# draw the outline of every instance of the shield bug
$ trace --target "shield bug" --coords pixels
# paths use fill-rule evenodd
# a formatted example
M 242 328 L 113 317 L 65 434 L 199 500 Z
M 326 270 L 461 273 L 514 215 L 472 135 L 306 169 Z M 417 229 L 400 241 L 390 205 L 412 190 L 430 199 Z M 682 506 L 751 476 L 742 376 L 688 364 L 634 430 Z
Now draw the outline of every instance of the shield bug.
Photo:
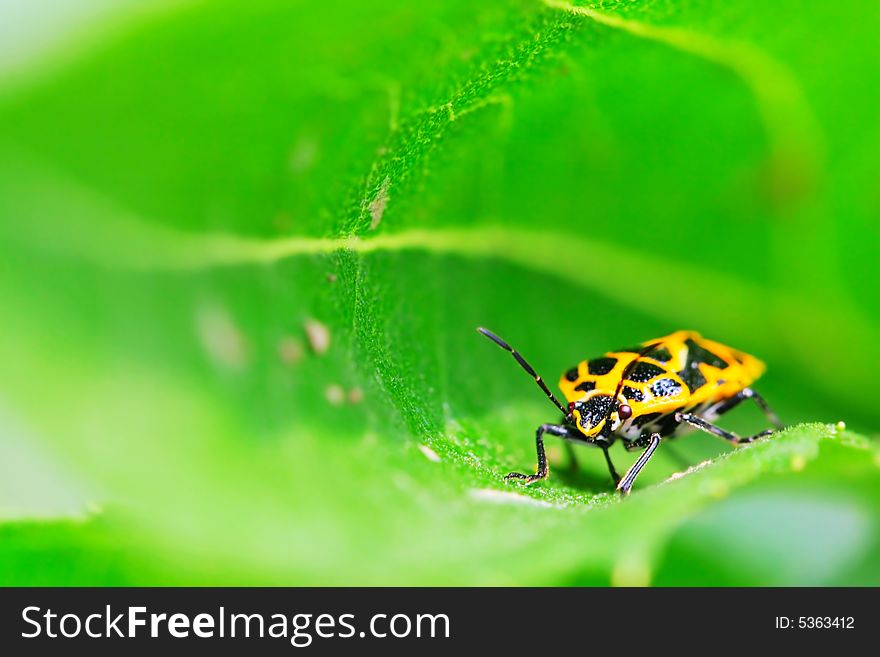
M 523 356 L 490 330 L 480 327 L 479 332 L 510 353 L 564 415 L 560 424 L 542 424 L 536 431 L 537 468 L 535 474 L 509 473 L 505 479 L 523 481 L 527 484 L 547 478 L 549 471 L 543 443 L 544 433 L 602 449 L 609 471 L 618 491 L 628 495 L 637 476 L 648 462 L 663 439 L 670 438 L 698 429 L 722 438 L 733 444 L 748 443 L 774 433 L 771 429 L 744 438 L 713 424 L 717 418 L 747 399 L 753 399 L 776 429 L 782 428 L 778 418 L 759 394 L 749 387 L 765 370 L 764 364 L 755 357 L 710 340 L 693 331 L 679 331 L 634 347 L 606 352 L 603 356 L 582 362 L 563 373 L 559 385 L 568 404 L 563 405 Z M 623 477 L 619 476 L 610 458 L 609 448 L 619 438 L 628 451 L 643 449 L 642 454 Z

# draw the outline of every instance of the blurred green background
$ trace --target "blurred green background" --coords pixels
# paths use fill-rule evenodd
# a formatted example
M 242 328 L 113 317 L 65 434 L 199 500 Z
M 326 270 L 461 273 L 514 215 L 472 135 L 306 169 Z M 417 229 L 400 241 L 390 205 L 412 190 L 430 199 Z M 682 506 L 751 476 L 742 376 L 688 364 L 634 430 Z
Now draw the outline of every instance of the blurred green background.
M 878 422 L 880 150 L 880 6 L 872 0 L 790 2 L 663 0 L 594 3 L 584 10 L 538 0 L 331 2 L 15 2 L 0 2 L 0 569 L 0 584 L 141 584 L 880 585 L 880 459 L 875 443 Z M 488 325 L 520 349 L 551 383 L 574 362 L 685 327 L 757 355 L 769 365 L 761 390 L 794 429 L 738 451 L 702 434 L 662 447 L 626 501 L 616 499 L 599 454 L 578 448 L 579 469 L 550 441 L 551 480 L 527 489 L 502 481 L 504 473 L 534 466 L 533 428 L 557 414 L 507 356 L 473 332 Z M 743 433 L 765 428 L 757 409 L 742 407 L 722 423 Z M 615 447 L 618 469 L 636 458 Z

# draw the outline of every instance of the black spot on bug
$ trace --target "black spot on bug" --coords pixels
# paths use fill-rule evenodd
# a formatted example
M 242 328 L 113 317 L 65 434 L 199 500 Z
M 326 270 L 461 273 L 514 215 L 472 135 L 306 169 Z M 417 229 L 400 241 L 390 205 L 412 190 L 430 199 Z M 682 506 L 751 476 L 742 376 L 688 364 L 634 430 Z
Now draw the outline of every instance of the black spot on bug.
M 714 367 L 721 369 L 728 367 L 728 363 L 715 354 L 699 345 L 691 339 L 687 339 L 685 343 L 688 348 L 687 362 L 686 367 L 694 362 L 699 363 L 705 363 Z
M 641 390 L 627 386 L 625 386 L 622 391 L 623 396 L 627 399 L 632 400 L 639 402 L 644 401 L 644 396 Z
M 672 356 L 668 349 L 664 347 L 660 347 L 647 353 L 646 356 L 647 356 L 661 362 L 665 363 L 671 360 Z
M 634 420 L 633 419 L 633 424 L 638 427 L 642 427 L 652 423 L 663 414 L 656 412 L 655 413 L 651 413 L 640 416 Z
M 589 381 L 585 381 L 576 386 L 575 390 L 584 392 L 588 392 L 594 390 L 596 385 L 595 382 Z
M 646 382 L 660 375 L 666 373 L 664 369 L 651 363 L 642 361 L 637 363 L 630 373 L 628 379 L 634 382 Z
M 585 429 L 590 429 L 598 425 L 608 414 L 611 408 L 612 400 L 611 395 L 596 395 L 582 402 L 575 402 L 576 408 L 580 414 L 580 425 Z
M 592 375 L 604 375 L 611 371 L 617 363 L 617 359 L 608 357 L 603 357 L 588 361 L 588 372 Z
M 664 378 L 658 380 L 651 385 L 651 392 L 656 397 L 665 397 L 678 395 L 682 389 L 680 384 L 674 380 L 669 378 Z
M 692 393 L 700 388 L 708 382 L 696 363 L 692 363 L 690 367 L 687 366 L 678 373 L 679 376 L 684 382 Z
M 566 372 L 564 376 L 568 381 L 572 382 L 576 381 L 579 377 L 579 372 L 577 367 L 575 367 L 570 369 Z

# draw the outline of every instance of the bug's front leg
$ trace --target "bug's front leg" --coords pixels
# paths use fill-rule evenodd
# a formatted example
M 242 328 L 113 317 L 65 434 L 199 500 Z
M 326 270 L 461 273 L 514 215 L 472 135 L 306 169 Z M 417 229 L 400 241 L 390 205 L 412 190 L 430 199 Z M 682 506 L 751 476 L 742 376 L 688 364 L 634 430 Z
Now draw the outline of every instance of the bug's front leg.
M 512 472 L 505 476 L 506 480 L 516 479 L 521 480 L 528 484 L 547 478 L 549 471 L 546 455 L 543 442 L 543 434 L 546 433 L 565 438 L 571 438 L 573 432 L 577 433 L 576 430 L 564 425 L 544 424 L 539 426 L 536 432 L 537 469 L 534 474 L 528 475 L 516 472 Z
M 629 494 L 636 478 L 641 471 L 648 462 L 661 442 L 661 437 L 659 433 L 653 433 L 648 436 L 644 436 L 637 442 L 641 444 L 647 444 L 646 448 L 642 454 L 619 482 L 616 489 L 623 495 Z
M 766 430 L 751 436 L 741 437 L 734 433 L 721 428 L 698 416 L 688 413 L 683 413 L 679 412 L 674 415 L 677 422 L 685 422 L 690 425 L 701 430 L 724 439 L 734 444 L 739 444 L 750 443 L 760 438 L 773 434 L 774 430 Z

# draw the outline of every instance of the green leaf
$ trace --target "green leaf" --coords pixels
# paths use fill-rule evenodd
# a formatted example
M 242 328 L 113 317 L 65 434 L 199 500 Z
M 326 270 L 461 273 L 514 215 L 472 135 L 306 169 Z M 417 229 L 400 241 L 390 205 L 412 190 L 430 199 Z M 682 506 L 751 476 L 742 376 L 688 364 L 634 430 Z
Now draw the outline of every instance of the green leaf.
M 838 420 L 869 436 L 879 420 L 872 381 L 880 358 L 876 216 L 877 102 L 876 13 L 871 3 L 814 3 L 808 11 L 793 3 L 612 3 L 580 8 L 555 0 L 498 3 L 447 2 L 319 5 L 215 2 L 105 20 L 87 40 L 58 45 L 51 65 L 27 67 L 0 89 L 0 296 L 4 315 L 0 345 L 1 581 L 13 584 L 863 584 L 880 582 L 877 452 L 873 440 L 837 429 Z M 579 449 L 577 470 L 548 438 L 552 478 L 527 489 L 502 480 L 504 473 L 534 466 L 534 428 L 557 414 L 513 362 L 473 331 L 486 324 L 514 344 L 549 382 L 577 361 L 681 328 L 692 328 L 763 358 L 769 373 L 756 385 L 793 428 L 736 451 L 703 434 L 662 446 L 627 500 L 616 498 L 599 454 Z M 755 409 L 736 409 L 723 426 L 754 433 L 764 420 Z M 613 448 L 619 470 L 637 457 Z

